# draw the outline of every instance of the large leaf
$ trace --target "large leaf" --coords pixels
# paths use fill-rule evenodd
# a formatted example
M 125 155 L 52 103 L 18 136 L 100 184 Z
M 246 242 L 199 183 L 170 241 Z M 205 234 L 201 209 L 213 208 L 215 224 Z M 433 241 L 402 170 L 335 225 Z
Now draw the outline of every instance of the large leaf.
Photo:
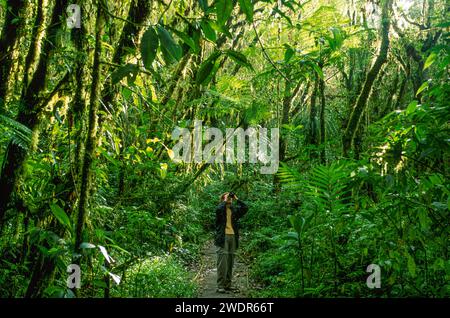
M 417 96 L 423 91 L 428 88 L 429 84 L 427 80 L 426 82 L 423 83 L 419 88 L 416 93 L 416 97 Z
M 232 13 L 234 6 L 234 1 L 230 0 L 218 0 L 216 3 L 217 23 L 218 21 L 219 25 L 224 26 L 230 17 Z
M 204 35 L 207 39 L 213 42 L 215 42 L 217 39 L 216 33 L 214 29 L 212 27 L 209 20 L 202 20 L 200 24 Z
M 84 242 L 80 244 L 80 248 L 85 249 L 89 249 L 94 248 L 97 246 L 91 243 L 85 242 Z
M 111 78 L 112 84 L 116 84 L 121 81 L 124 77 L 128 77 L 127 78 L 128 83 L 133 83 L 136 78 L 139 68 L 137 65 L 129 63 L 125 65 L 120 67 L 111 74 Z
M 425 62 L 423 69 L 424 70 L 431 66 L 435 61 L 437 57 L 437 54 L 433 52 L 428 56 L 428 57 Z
M 406 109 L 406 114 L 408 115 L 412 113 L 416 110 L 418 104 L 419 103 L 415 100 L 411 102 Z
M 185 33 L 174 29 L 171 29 L 179 38 L 191 48 L 193 53 L 197 54 L 200 52 L 200 48 L 199 43 L 195 41 L 195 40 Z
M 150 69 L 151 69 L 151 65 L 155 58 L 156 57 L 157 49 L 159 45 L 159 41 L 157 33 L 154 29 L 153 27 L 149 27 L 143 35 L 141 41 L 140 49 L 141 55 L 145 68 Z
M 227 50 L 225 53 L 233 60 L 240 65 L 248 68 L 253 70 L 253 68 L 251 64 L 248 61 L 245 55 L 239 52 L 231 50 Z
M 182 50 L 180 46 L 176 43 L 175 42 L 172 36 L 165 28 L 158 24 L 157 29 L 157 30 L 162 48 L 163 55 L 165 56 L 166 62 L 170 63 L 174 61 L 178 61 L 181 59 L 182 55 Z
M 324 78 L 323 70 L 316 64 L 317 63 L 312 62 L 310 64 L 315 71 L 319 77 L 319 78 L 323 80 Z
M 70 229 L 71 228 L 71 224 L 70 219 L 63 209 L 58 205 L 53 203 L 49 205 L 52 212 L 58 221 L 63 225 Z
M 246 16 L 247 21 L 252 22 L 253 22 L 253 4 L 252 0 L 239 0 L 239 4 L 242 11 L 243 11 Z
M 284 56 L 284 62 L 287 63 L 288 63 L 295 53 L 294 49 L 292 47 L 287 44 L 284 45 L 286 49 Z
M 407 266 L 409 274 L 414 278 L 416 275 L 416 264 L 413 257 L 408 253 L 407 254 Z
M 213 52 L 208 58 L 208 59 L 203 62 L 200 66 L 196 76 L 196 82 L 198 85 L 202 84 L 206 84 L 206 80 L 211 77 L 210 76 L 214 68 L 216 61 L 220 56 L 222 52 Z
M 208 5 L 207 0 L 199 0 L 199 4 L 202 10 L 206 13 L 208 9 Z

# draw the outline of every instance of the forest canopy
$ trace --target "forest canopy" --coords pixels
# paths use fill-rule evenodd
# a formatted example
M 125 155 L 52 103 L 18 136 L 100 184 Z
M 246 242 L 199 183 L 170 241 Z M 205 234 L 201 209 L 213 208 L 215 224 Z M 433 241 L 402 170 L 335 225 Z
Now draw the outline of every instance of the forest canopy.
M 222 193 L 232 190 L 249 205 L 248 213 L 242 218 L 239 255 L 241 297 L 450 297 L 450 185 L 449 181 L 450 111 L 450 6 L 447 0 L 59 0 L 0 0 L 0 298 L 86 297 L 204 297 L 205 273 L 210 265 L 207 253 L 214 229 L 214 210 Z M 215 155 L 226 148 L 224 160 L 216 161 L 195 152 L 215 140 Z M 228 144 L 227 128 L 248 133 L 239 140 L 250 144 Z M 74 268 L 81 271 L 81 287 L 68 284 L 68 277 Z M 380 284 L 368 283 L 373 266 L 381 269 Z M 266 156 L 254 152 L 251 130 L 256 134 L 254 147 L 268 147 Z M 192 154 L 192 160 L 178 160 L 180 147 Z

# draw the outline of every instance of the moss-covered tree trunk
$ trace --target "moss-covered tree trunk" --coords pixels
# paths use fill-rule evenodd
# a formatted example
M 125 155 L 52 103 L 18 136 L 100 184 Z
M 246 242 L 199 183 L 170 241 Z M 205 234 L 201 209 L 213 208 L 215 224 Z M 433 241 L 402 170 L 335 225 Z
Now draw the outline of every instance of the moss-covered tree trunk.
M 92 69 L 92 77 L 90 93 L 87 136 L 86 135 L 85 149 L 82 160 L 82 163 L 80 187 L 78 207 L 78 213 L 75 232 L 75 249 L 76 253 L 80 253 L 81 247 L 83 230 L 85 222 L 86 215 L 88 208 L 88 201 L 90 189 L 90 177 L 92 164 L 94 159 L 97 140 L 98 111 L 99 105 L 101 78 L 101 64 L 100 66 L 102 51 L 102 38 L 104 31 L 104 15 L 101 6 L 97 5 L 97 10 L 95 32 L 95 42 L 94 59 Z M 79 259 L 74 260 L 79 264 Z
M 326 152 L 325 148 L 326 136 L 325 110 L 326 106 L 325 93 L 325 81 L 322 77 L 319 81 L 320 103 L 319 117 L 320 123 L 320 143 L 321 147 L 320 154 L 320 160 L 322 164 L 326 164 Z
M 3 108 L 3 102 L 6 98 L 13 59 L 13 54 L 14 48 L 19 39 L 19 35 L 18 31 L 21 24 L 20 21 L 24 20 L 22 12 L 28 1 L 22 0 L 10 0 L 5 3 L 7 8 L 5 18 L 1 34 L 0 43 L 0 112 Z
M 344 157 L 347 157 L 352 145 L 355 135 L 358 130 L 361 119 L 366 108 L 372 87 L 381 69 L 382 65 L 386 62 L 388 53 L 389 43 L 390 14 L 391 8 L 391 0 L 384 0 L 382 5 L 381 22 L 381 45 L 377 56 L 371 68 L 367 74 L 364 84 L 353 109 L 343 136 L 343 153 Z
M 29 84 L 23 91 L 21 101 L 21 105 L 17 117 L 17 121 L 31 129 L 33 133 L 34 144 L 37 142 L 37 134 L 38 117 L 41 110 L 46 104 L 42 102 L 47 100 L 42 95 L 47 86 L 49 59 L 56 47 L 56 38 L 57 32 L 61 26 L 61 18 L 63 11 L 67 6 L 68 0 L 56 1 L 49 25 L 46 39 L 43 41 L 38 63 L 31 80 Z M 22 165 L 25 160 L 27 153 L 25 149 L 11 141 L 8 145 L 6 159 L 3 164 L 2 171 L 0 178 L 0 190 L 3 197 L 0 204 L 0 229 L 6 209 L 12 200 L 12 194 L 16 186 Z

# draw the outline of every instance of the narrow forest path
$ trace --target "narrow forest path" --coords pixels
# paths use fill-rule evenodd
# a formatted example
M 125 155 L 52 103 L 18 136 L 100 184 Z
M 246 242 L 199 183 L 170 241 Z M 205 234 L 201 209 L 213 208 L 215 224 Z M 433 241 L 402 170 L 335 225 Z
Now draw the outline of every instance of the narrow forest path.
M 204 246 L 201 257 L 200 268 L 199 267 L 197 277 L 200 287 L 198 298 L 238 298 L 247 297 L 250 290 L 249 279 L 249 270 L 246 264 L 242 262 L 242 260 L 238 250 L 236 255 L 234 267 L 232 284 L 234 288 L 238 288 L 240 292 L 231 292 L 224 294 L 216 292 L 217 288 L 216 278 L 217 280 L 216 257 L 216 248 L 213 243 L 213 241 L 208 241 Z

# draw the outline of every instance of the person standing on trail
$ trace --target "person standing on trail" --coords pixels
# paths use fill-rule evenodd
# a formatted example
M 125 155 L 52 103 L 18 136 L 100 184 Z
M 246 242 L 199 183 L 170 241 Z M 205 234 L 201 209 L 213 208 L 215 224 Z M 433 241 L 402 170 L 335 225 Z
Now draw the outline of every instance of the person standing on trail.
M 235 252 L 238 247 L 239 235 L 239 219 L 248 211 L 248 207 L 243 201 L 239 200 L 233 192 L 227 192 L 221 195 L 219 204 L 216 209 L 216 218 L 215 227 L 216 231 L 215 236 L 215 244 L 217 247 L 217 283 L 218 287 L 217 292 L 221 293 L 225 293 L 229 291 L 236 291 L 231 286 L 232 274 Z M 232 204 L 234 199 L 237 204 Z

